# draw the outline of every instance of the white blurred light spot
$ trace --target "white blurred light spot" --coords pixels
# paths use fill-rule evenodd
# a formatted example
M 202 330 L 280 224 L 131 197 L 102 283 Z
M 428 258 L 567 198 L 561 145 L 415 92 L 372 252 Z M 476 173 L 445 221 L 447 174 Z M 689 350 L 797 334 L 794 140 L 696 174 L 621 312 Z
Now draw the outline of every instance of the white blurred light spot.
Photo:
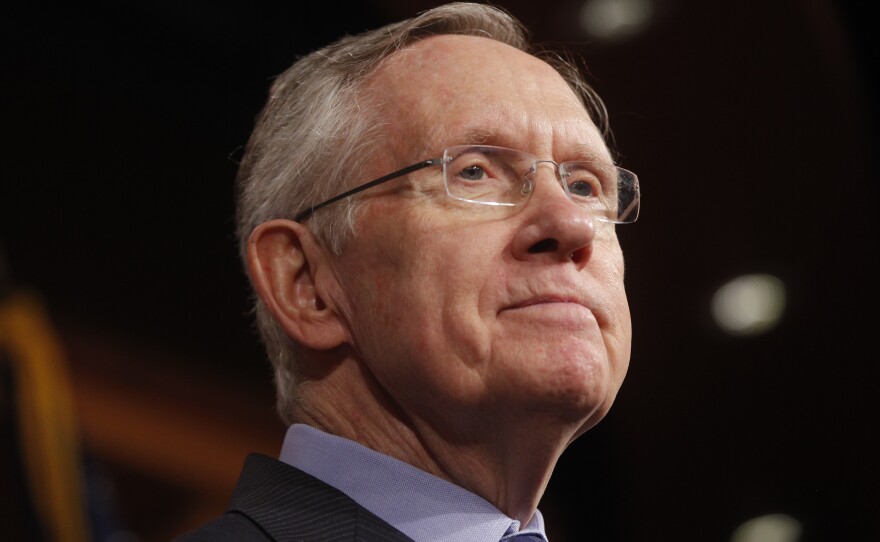
M 608 40 L 629 37 L 642 32 L 650 22 L 654 13 L 654 7 L 653 0 L 586 0 L 583 4 L 580 11 L 580 20 L 581 26 L 586 33 L 595 38 Z
M 777 325 L 784 311 L 786 300 L 785 288 L 783 282 L 774 276 L 763 274 L 753 274 L 739 277 L 722 286 L 713 297 L 711 307 L 712 314 L 717 324 L 726 332 L 736 335 L 755 335 L 768 331 Z
M 731 542 L 799 542 L 802 531 L 802 525 L 796 518 L 783 514 L 770 514 L 749 520 L 738 527 L 731 536 Z

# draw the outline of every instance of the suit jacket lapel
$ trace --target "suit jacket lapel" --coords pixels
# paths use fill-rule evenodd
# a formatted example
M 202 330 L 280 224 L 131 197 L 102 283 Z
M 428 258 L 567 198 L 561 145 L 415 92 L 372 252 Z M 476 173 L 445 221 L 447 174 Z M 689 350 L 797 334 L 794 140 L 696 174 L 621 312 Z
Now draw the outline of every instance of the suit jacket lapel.
M 254 454 L 247 458 L 243 472 L 233 495 L 230 512 L 238 512 L 248 517 L 265 531 L 270 537 L 278 542 L 321 542 L 338 541 L 389 542 L 413 542 L 410 538 L 359 505 L 344 493 L 293 467 L 265 456 Z

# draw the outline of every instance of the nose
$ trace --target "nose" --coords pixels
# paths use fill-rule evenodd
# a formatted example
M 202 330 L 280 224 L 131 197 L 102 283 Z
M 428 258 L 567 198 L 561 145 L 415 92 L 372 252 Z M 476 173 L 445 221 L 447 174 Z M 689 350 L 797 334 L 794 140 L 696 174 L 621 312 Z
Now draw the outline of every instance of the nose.
M 553 161 L 536 162 L 536 169 L 530 178 L 533 184 L 533 193 L 521 216 L 522 221 L 513 243 L 514 256 L 522 261 L 539 260 L 558 262 L 573 262 L 579 270 L 585 266 L 591 257 L 594 239 L 596 234 L 594 220 L 587 209 L 575 203 L 569 198 L 560 181 L 558 168 Z M 550 167 L 537 167 L 543 165 Z

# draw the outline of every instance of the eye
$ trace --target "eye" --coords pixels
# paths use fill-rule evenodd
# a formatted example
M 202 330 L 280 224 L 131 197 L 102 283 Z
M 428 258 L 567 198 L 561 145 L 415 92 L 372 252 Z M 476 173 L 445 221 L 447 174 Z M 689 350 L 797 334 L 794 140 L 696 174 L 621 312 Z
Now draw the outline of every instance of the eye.
M 569 184 L 569 191 L 573 196 L 584 197 L 593 197 L 597 195 L 598 190 L 594 183 L 583 180 L 579 180 Z
M 511 193 L 511 190 L 520 191 L 519 177 L 515 173 L 511 163 L 512 151 L 488 146 L 454 148 L 455 153 L 451 155 L 445 169 L 445 178 L 447 193 L 455 198 L 472 202 L 509 204 L 513 200 L 522 199 L 522 194 Z
M 463 168 L 459 174 L 462 179 L 470 181 L 480 181 L 485 177 L 486 173 L 484 169 L 481 166 L 473 165 Z
M 571 197 L 580 200 L 592 200 L 603 199 L 607 196 L 606 191 L 607 182 L 604 180 L 606 177 L 601 170 L 598 170 L 587 163 L 579 162 L 565 163 L 565 175 Z
M 584 175 L 582 171 L 580 175 L 570 175 L 567 180 L 570 194 L 573 198 L 582 199 L 595 199 L 603 196 L 603 192 L 601 182 L 593 176 Z

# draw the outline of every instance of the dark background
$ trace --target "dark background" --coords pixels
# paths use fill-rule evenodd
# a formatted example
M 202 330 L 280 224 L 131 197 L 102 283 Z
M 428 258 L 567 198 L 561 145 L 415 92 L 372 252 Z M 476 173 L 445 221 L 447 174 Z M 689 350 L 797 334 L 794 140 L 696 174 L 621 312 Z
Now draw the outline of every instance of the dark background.
M 644 33 L 616 44 L 590 40 L 576 28 L 578 1 L 500 2 L 531 29 L 536 40 L 564 42 L 585 57 L 593 83 L 606 100 L 623 165 L 641 175 L 644 209 L 638 224 L 618 228 L 626 254 L 635 339 L 630 373 L 611 415 L 563 456 L 543 503 L 552 541 L 727 540 L 740 522 L 767 513 L 786 513 L 804 524 L 802 541 L 878 539 L 876 304 L 876 47 L 867 10 L 852 2 L 780 0 L 719 3 L 683 0 L 658 1 L 654 22 Z M 0 245 L 9 285 L 38 292 L 69 350 L 75 352 L 83 335 L 138 351 L 109 369 L 71 355 L 71 365 L 145 376 L 163 374 L 169 388 L 196 380 L 220 419 L 238 408 L 224 390 L 246 390 L 271 420 L 271 372 L 249 323 L 246 284 L 233 244 L 234 162 L 272 81 L 294 58 L 341 36 L 410 16 L 438 2 L 375 0 L 356 3 L 252 3 L 219 7 L 200 2 L 136 2 L 102 7 L 82 5 L 21 7 L 2 19 L 3 166 L 0 193 Z M 721 284 L 743 273 L 771 273 L 785 282 L 789 304 L 778 328 L 748 339 L 725 335 L 711 320 L 708 301 Z M 121 493 L 121 514 L 136 535 L 151 541 L 150 518 L 173 515 L 182 498 L 171 487 L 120 466 L 114 471 Z M 142 496 L 146 491 L 168 496 L 166 508 Z

